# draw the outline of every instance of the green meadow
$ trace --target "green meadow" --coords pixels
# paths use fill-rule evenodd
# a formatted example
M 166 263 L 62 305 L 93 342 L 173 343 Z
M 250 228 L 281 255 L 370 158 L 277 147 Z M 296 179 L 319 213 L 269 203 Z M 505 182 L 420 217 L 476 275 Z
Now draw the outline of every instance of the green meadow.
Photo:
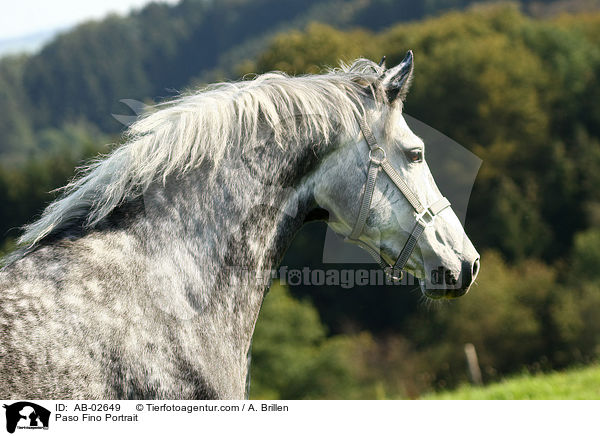
M 425 396 L 421 399 L 430 400 L 585 400 L 600 399 L 600 365 L 593 366 L 546 374 L 526 374 L 508 378 L 500 382 L 483 387 L 475 387 L 464 385 L 455 390 Z

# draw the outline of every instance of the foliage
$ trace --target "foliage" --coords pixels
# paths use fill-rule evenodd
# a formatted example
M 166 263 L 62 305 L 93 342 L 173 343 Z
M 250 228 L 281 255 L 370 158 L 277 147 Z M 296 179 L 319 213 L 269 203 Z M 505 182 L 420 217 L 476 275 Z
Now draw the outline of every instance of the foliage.
M 46 129 L 40 132 L 35 138 L 38 150 L 32 153 L 28 160 L 18 165 L 0 165 L 0 234 L 13 240 L 18 236 L 18 229 L 31 220 L 42 211 L 44 206 L 56 197 L 57 192 L 51 192 L 65 185 L 68 180 L 73 177 L 74 169 L 84 160 L 103 152 L 109 151 L 107 147 L 108 137 L 99 133 L 91 126 L 79 123 L 66 125 L 61 129 Z
M 252 346 L 251 397 L 266 399 L 306 399 L 310 398 L 349 399 L 380 399 L 392 397 L 414 397 L 428 386 L 420 373 L 422 363 L 406 339 L 396 335 L 375 340 L 367 331 L 356 334 L 326 336 L 326 327 L 321 322 L 317 311 L 308 300 L 300 301 L 292 297 L 286 288 L 274 283 L 264 302 L 256 327 Z
M 341 338 L 327 338 L 325 328 L 321 323 L 317 311 L 308 303 L 294 300 L 282 285 L 274 285 L 265 299 L 259 320 L 256 326 L 252 349 L 251 393 L 254 398 L 296 399 L 307 398 L 323 398 L 349 395 L 352 384 L 351 352 L 348 341 Z
M 574 246 L 568 271 L 568 292 L 561 293 L 552 315 L 556 320 L 557 326 L 557 335 L 565 346 L 559 351 L 562 361 L 587 361 L 597 358 L 600 354 L 600 293 L 600 244 L 600 230 L 593 228 L 577 234 L 575 238 Z
M 338 30 L 323 24 L 311 23 L 304 32 L 294 31 L 280 35 L 273 40 L 268 50 L 261 54 L 255 65 L 251 64 L 245 67 L 258 72 L 265 72 L 273 70 L 283 71 L 291 74 L 308 73 L 319 73 L 324 65 L 335 66 L 341 61 L 349 62 L 370 52 L 376 52 L 378 40 L 369 32 L 362 30 L 357 30 L 346 32 Z
M 33 149 L 34 145 L 31 123 L 27 115 L 29 111 L 29 105 L 22 84 L 23 71 L 26 60 L 26 56 L 8 57 L 0 60 L 0 115 L 0 155 L 4 164 L 12 164 L 19 161 L 23 161 L 25 156 Z
M 536 261 L 527 261 L 515 266 L 508 265 L 496 252 L 485 252 L 482 257 L 483 269 L 475 287 L 467 296 L 451 302 L 421 306 L 407 322 L 402 332 L 374 337 L 368 332 L 327 335 L 315 309 L 307 300 L 299 301 L 291 297 L 285 288 L 275 284 L 266 299 L 256 329 L 253 351 L 252 395 L 257 398 L 412 398 L 432 389 L 447 389 L 469 382 L 463 344 L 475 344 L 485 383 L 504 378 L 505 374 L 561 368 L 577 362 L 594 362 L 600 356 L 600 287 L 587 284 L 577 287 L 576 282 L 557 286 L 557 270 Z M 563 390 L 556 388 L 555 396 L 562 395 Z
M 535 368 L 552 366 L 555 361 L 555 352 L 561 344 L 554 343 L 555 322 L 551 312 L 556 306 L 556 296 L 559 291 L 555 283 L 555 271 L 538 262 L 528 261 L 516 267 L 509 267 L 495 252 L 487 252 L 482 255 L 483 268 L 474 287 L 467 296 L 429 311 L 418 313 L 411 323 L 414 329 L 408 338 L 419 345 L 418 349 L 428 356 L 425 370 L 429 372 L 432 385 L 438 388 L 445 388 L 467 380 L 463 348 L 466 343 L 474 344 L 478 354 L 484 380 L 489 381 L 496 379 L 499 375 L 521 370 L 525 367 Z
M 600 262 L 600 229 L 593 228 L 575 235 L 573 251 L 572 256 L 571 273 L 574 282 L 587 282 L 591 281 L 600 282 L 600 272 L 599 268 Z

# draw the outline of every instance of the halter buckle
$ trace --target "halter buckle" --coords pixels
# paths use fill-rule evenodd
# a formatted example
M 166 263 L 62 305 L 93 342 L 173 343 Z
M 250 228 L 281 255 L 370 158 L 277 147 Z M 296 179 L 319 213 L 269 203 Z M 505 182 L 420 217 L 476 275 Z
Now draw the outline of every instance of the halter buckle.
M 428 206 L 427 208 L 426 206 L 422 212 L 417 214 L 416 219 L 416 221 L 422 225 L 423 227 L 427 227 L 433 225 L 436 215 L 432 213 Z
M 386 151 L 382 148 L 378 146 L 369 150 L 369 160 L 378 165 L 381 165 L 386 159 Z M 374 153 L 381 153 L 381 158 L 377 158 Z

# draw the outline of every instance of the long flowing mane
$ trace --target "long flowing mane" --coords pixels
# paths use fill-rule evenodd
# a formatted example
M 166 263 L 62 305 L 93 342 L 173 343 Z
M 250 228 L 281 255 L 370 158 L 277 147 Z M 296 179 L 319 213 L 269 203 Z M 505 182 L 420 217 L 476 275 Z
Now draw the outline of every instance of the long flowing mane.
M 260 124 L 271 130 L 275 143 L 280 146 L 302 140 L 301 135 L 318 134 L 326 140 L 331 136 L 334 126 L 349 131 L 355 129 L 355 112 L 364 110 L 360 98 L 366 87 L 375 87 L 382 68 L 367 59 L 358 59 L 349 66 L 342 64 L 340 68 L 328 70 L 325 74 L 293 77 L 277 72 L 260 75 L 251 80 L 210 85 L 198 91 L 155 106 L 157 110 L 143 117 L 133 124 L 125 134 L 125 142 L 111 153 L 82 168 L 81 175 L 63 188 L 63 195 L 46 208 L 40 219 L 26 226 L 18 243 L 31 248 L 49 236 L 76 223 L 90 229 L 118 206 L 142 194 L 154 180 L 165 180 L 172 173 L 182 174 L 209 160 L 215 169 L 228 150 L 250 147 L 256 142 Z M 300 114 L 323 115 L 302 117 L 299 124 L 281 122 Z

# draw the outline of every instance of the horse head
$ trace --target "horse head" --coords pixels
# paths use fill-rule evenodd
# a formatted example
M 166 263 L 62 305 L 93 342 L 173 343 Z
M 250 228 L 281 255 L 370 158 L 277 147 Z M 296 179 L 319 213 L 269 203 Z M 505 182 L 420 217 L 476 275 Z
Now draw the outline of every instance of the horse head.
M 403 269 L 419 279 L 423 293 L 429 298 L 451 298 L 461 296 L 467 292 L 478 274 L 480 256 L 467 236 L 449 201 L 440 192 L 427 165 L 425 146 L 422 140 L 411 131 L 403 116 L 403 103 L 407 95 L 414 71 L 413 54 L 409 51 L 401 64 L 389 69 L 373 64 L 378 73 L 376 80 L 363 85 L 365 90 L 357 116 L 357 131 L 340 133 L 337 148 L 322 162 L 317 175 L 315 197 L 320 206 L 329 212 L 329 224 L 334 231 L 366 249 L 397 279 Z

